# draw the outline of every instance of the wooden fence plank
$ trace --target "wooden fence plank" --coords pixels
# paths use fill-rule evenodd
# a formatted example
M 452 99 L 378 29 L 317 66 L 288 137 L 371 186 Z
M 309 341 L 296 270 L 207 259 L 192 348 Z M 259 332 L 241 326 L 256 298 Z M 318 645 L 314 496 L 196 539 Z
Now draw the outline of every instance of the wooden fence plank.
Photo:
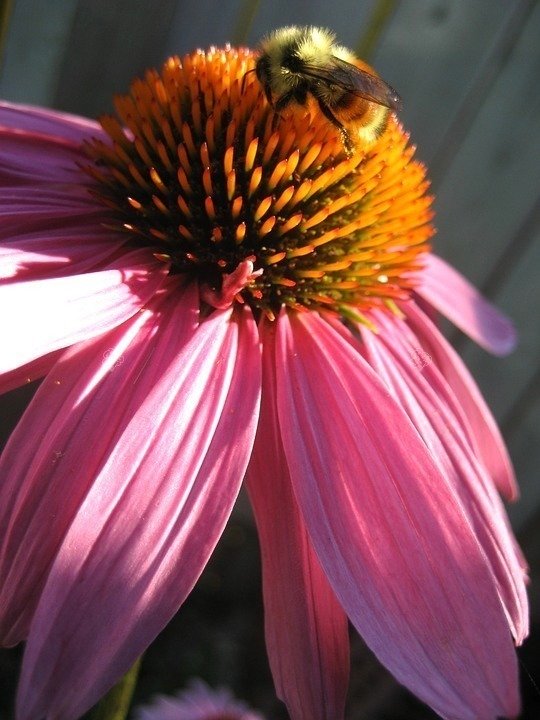
M 437 216 L 436 222 L 440 230 L 437 246 L 471 277 L 476 283 L 483 283 L 533 205 L 540 185 L 540 95 L 538 91 L 538 79 L 540 75 L 540 5 L 536 4 L 535 10 L 511 56 L 438 189 Z
M 540 397 L 538 375 L 540 360 L 540 324 L 538 308 L 540 308 L 540 285 L 537 280 L 540 267 L 540 222 L 536 227 L 533 240 L 500 289 L 498 300 L 514 321 L 519 335 L 519 344 L 515 352 L 506 358 L 494 358 L 471 343 L 462 348 L 461 355 L 470 367 L 496 416 L 503 425 L 509 440 L 509 445 L 522 491 L 521 503 L 513 510 L 512 518 L 521 528 L 540 503 L 540 484 L 538 480 L 538 469 L 540 465 Z M 528 406 L 523 413 L 517 407 L 525 396 Z
M 341 0 L 337 9 L 335 4 L 309 2 L 305 0 L 281 5 L 268 0 L 259 3 L 245 37 L 238 38 L 237 41 L 255 47 L 262 36 L 273 29 L 289 24 L 316 25 L 328 27 L 335 31 L 340 42 L 351 46 L 355 45 L 362 32 L 362 28 L 374 6 L 374 0 L 360 4 L 355 0 Z M 217 7 L 214 0 L 200 0 L 195 3 L 178 3 L 164 47 L 167 54 L 184 53 L 199 47 L 205 48 L 212 44 L 219 45 L 234 41 L 241 33 L 240 20 L 246 8 L 246 0 L 225 0 Z
M 403 121 L 419 146 L 419 156 L 429 163 L 456 109 L 473 79 L 481 60 L 489 51 L 514 4 L 511 0 L 494 3 L 490 0 L 445 0 L 435 3 L 431 0 L 400 3 L 375 53 L 374 66 L 400 93 L 404 99 Z
M 149 67 L 161 64 L 166 55 L 162 49 L 163 38 L 167 36 L 176 5 L 176 0 L 162 0 L 157 4 L 151 0 L 80 0 L 64 56 L 54 106 L 93 117 L 110 110 L 112 94 L 126 92 L 133 77 L 141 74 Z
M 77 5 L 77 0 L 17 0 L 14 5 L 6 38 L 6 45 L 3 64 L 0 74 L 0 97 L 14 101 L 43 105 L 48 106 L 52 104 L 64 55 Z
M 516 471 L 521 491 L 521 498 L 517 503 L 509 508 L 509 512 L 513 526 L 518 529 L 525 528 L 537 514 L 540 507 L 540 483 L 538 477 L 540 462 L 540 398 L 537 392 L 536 401 L 532 404 L 526 416 L 516 429 L 509 441 L 509 447 Z M 535 593 L 540 601 L 540 596 L 537 585 Z
M 496 415 L 503 420 L 534 374 L 540 362 L 540 321 L 539 317 L 540 299 L 540 284 L 537 279 L 540 266 L 540 222 L 534 229 L 531 242 L 526 252 L 522 255 L 500 287 L 496 299 L 498 304 L 505 310 L 515 323 L 519 338 L 519 343 L 516 351 L 504 359 L 496 358 L 484 352 L 472 343 L 467 343 L 460 351 L 463 358 L 474 370 L 475 377 L 488 394 L 492 396 L 492 406 Z
M 334 31 L 340 43 L 351 48 L 355 47 L 362 34 L 363 27 L 370 16 L 375 4 L 374 0 L 360 3 L 356 0 L 342 0 L 338 3 L 326 2 L 309 2 L 309 0 L 299 0 L 295 2 L 289 2 L 281 4 L 270 1 L 262 2 L 254 21 L 252 30 L 249 36 L 250 43 L 255 44 L 264 34 L 273 29 L 286 25 L 312 25 L 326 27 Z
M 210 44 L 219 46 L 232 41 L 236 31 L 238 21 L 243 4 L 243 0 L 224 0 L 217 5 L 215 0 L 198 0 L 190 3 L 178 2 L 164 46 L 167 55 L 178 54 L 184 54 L 198 48 L 207 48 Z

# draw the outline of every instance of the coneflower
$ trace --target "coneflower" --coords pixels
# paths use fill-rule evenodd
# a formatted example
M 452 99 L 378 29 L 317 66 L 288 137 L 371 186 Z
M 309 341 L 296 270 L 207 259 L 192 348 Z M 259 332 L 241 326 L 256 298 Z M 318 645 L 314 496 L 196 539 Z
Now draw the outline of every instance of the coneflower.
M 149 72 L 116 102 L 118 117 L 93 122 L 44 110 L 4 104 L 0 110 L 0 285 L 1 390 L 45 378 L 1 456 L 0 631 L 5 645 L 27 640 L 18 697 L 18 720 L 73 720 L 85 712 L 125 672 L 175 614 L 201 574 L 226 524 L 245 476 L 261 540 L 268 654 L 276 686 L 293 720 L 338 720 L 343 717 L 348 677 L 347 617 L 394 676 L 446 719 L 489 720 L 519 713 L 515 644 L 527 634 L 525 567 L 498 494 L 514 499 L 517 490 L 507 453 L 494 421 L 464 365 L 435 327 L 432 310 L 441 310 L 483 346 L 501 355 L 514 345 L 513 327 L 455 272 L 430 252 L 432 209 L 424 170 L 395 116 L 379 140 L 347 158 L 338 131 L 318 114 L 296 109 L 276 118 L 254 76 L 250 50 L 214 49 L 167 61 L 161 72 Z

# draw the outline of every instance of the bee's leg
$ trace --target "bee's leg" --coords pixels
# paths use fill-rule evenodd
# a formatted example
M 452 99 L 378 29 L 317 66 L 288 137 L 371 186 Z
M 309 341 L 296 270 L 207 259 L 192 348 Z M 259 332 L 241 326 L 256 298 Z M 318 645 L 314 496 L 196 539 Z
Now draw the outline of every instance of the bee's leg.
M 269 101 L 272 106 L 274 111 L 274 115 L 272 125 L 272 130 L 276 129 L 277 125 L 281 118 L 280 111 L 287 107 L 295 98 L 294 93 L 288 92 L 279 97 L 275 102 Z
M 271 107 L 274 107 L 274 104 L 271 89 L 269 84 L 265 84 L 263 87 L 265 96 L 267 100 L 267 101 Z
M 243 76 L 242 78 L 241 87 L 241 94 L 243 95 L 245 91 L 246 83 L 246 79 L 249 74 L 255 72 L 255 67 L 251 69 L 246 71 Z
M 320 109 L 323 114 L 340 132 L 341 140 L 346 153 L 350 157 L 354 152 L 354 145 L 348 132 L 345 127 L 335 116 L 327 105 L 319 98 L 315 96 Z
M 328 106 L 319 98 L 315 96 L 320 109 L 324 116 L 336 127 L 342 132 L 346 132 L 346 131 L 342 123 L 337 119 Z
M 273 126 L 273 130 L 277 122 L 281 117 L 279 111 L 284 109 L 293 103 L 296 105 L 305 106 L 307 102 L 308 95 L 306 90 L 297 87 L 292 90 L 281 95 L 274 103 L 275 119 Z
M 296 101 L 295 93 L 292 91 L 285 93 L 279 97 L 276 101 L 274 105 L 274 109 L 278 112 L 288 106 L 291 102 Z
M 271 128 L 273 133 L 276 129 L 278 124 L 281 119 L 281 115 L 276 111 L 274 106 L 274 111 L 272 119 L 272 123 Z

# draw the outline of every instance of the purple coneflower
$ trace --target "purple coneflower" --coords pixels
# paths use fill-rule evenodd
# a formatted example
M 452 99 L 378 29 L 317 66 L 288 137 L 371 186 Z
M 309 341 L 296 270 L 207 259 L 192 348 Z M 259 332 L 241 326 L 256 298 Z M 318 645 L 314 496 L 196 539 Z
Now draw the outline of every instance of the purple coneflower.
M 181 691 L 174 696 L 156 696 L 151 704 L 139 707 L 135 713 L 135 720 L 263 720 L 261 715 L 250 710 L 246 704 L 235 699 L 230 691 L 226 688 L 212 689 L 200 680 L 195 680 L 187 690 Z
M 133 663 L 178 610 L 202 572 L 224 528 L 245 477 L 261 540 L 268 654 L 277 690 L 293 720 L 338 720 L 343 717 L 348 677 L 348 617 L 384 666 L 443 717 L 455 720 L 492 720 L 520 712 L 515 647 L 528 632 L 524 566 L 498 493 L 512 500 L 518 493 L 506 450 L 493 419 L 466 368 L 433 323 L 439 309 L 485 348 L 503 354 L 515 344 L 512 328 L 462 277 L 430 253 L 431 212 L 424 169 L 394 116 L 379 140 L 347 158 L 338 131 L 318 113 L 294 109 L 276 120 L 253 73 L 253 53 L 227 48 L 168 60 L 160 73 L 150 71 L 116 102 L 118 117 L 97 123 L 49 111 L 5 104 L 0 111 L 1 390 L 45 377 L 1 458 L 0 633 L 6 646 L 27 640 L 18 695 L 18 720 L 74 720 L 87 710 Z

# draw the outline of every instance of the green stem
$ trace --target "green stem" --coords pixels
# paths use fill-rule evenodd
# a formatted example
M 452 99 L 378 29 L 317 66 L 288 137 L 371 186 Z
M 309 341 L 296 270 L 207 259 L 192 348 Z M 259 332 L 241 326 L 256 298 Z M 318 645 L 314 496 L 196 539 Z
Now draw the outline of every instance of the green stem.
M 361 60 L 370 60 L 374 51 L 387 24 L 395 10 L 399 0 L 378 0 L 375 6 L 371 16 L 363 33 L 355 49 L 355 53 Z
M 245 44 L 247 37 L 260 3 L 260 0 L 244 0 L 243 4 L 239 11 L 235 29 L 234 30 L 232 38 L 232 42 L 233 46 Z
M 13 8 L 13 0 L 0 0 L 0 69 L 2 65 L 4 51 L 4 47 L 7 35 L 7 32 Z
M 88 716 L 88 720 L 125 720 L 129 710 L 134 690 L 136 685 L 142 658 L 139 658 L 125 675 L 121 679 L 99 702 L 93 709 Z

